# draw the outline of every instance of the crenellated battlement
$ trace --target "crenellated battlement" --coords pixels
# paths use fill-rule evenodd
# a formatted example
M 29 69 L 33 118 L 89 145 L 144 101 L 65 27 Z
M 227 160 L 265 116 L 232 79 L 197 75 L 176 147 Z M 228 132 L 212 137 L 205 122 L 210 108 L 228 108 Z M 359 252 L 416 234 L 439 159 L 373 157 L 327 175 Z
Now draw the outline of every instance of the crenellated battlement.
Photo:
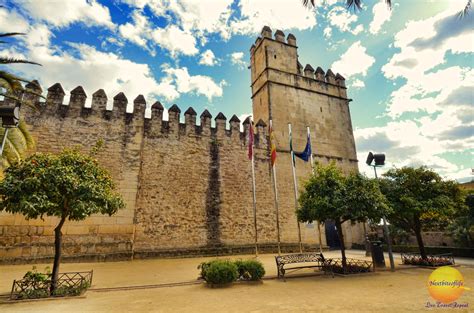
M 181 120 L 181 110 L 176 103 L 168 108 L 168 120 L 164 119 L 164 107 L 159 100 L 148 106 L 144 96 L 140 94 L 133 101 L 130 107 L 128 97 L 121 91 L 110 99 L 103 88 L 95 91 L 90 99 L 82 86 L 78 86 L 71 90 L 68 103 L 64 101 L 66 93 L 60 83 L 56 83 L 47 89 L 46 99 L 43 103 L 38 95 L 30 96 L 24 99 L 39 108 L 38 113 L 32 112 L 27 114 L 39 114 L 42 119 L 50 117 L 61 119 L 70 118 L 78 118 L 89 119 L 93 116 L 100 118 L 105 123 L 124 120 L 126 125 L 143 123 L 145 136 L 153 138 L 166 136 L 170 137 L 193 136 L 237 139 L 246 142 L 249 129 L 249 118 L 242 123 L 234 114 L 227 123 L 227 118 L 221 111 L 214 118 L 215 127 L 212 127 L 212 115 L 208 110 L 204 110 L 200 115 L 199 125 L 197 121 L 197 112 L 190 106 L 184 113 L 184 124 Z M 261 138 L 255 142 L 266 143 L 267 128 L 261 126 L 266 124 L 262 120 L 255 125 L 255 136 Z M 41 86 L 32 84 L 25 87 L 30 89 L 35 88 L 35 92 L 42 93 Z M 147 107 L 151 114 L 145 114 Z M 240 131 L 242 125 L 243 131 Z

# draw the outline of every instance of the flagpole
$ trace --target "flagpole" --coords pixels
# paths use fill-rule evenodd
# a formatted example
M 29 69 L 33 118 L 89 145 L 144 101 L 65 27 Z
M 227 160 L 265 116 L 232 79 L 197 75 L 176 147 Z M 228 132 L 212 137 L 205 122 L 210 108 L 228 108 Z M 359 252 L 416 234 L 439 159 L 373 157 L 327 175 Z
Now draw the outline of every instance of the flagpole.
M 250 145 L 251 153 L 251 161 L 252 177 L 253 199 L 253 214 L 254 220 L 255 242 L 255 255 L 257 258 L 258 254 L 258 237 L 257 226 L 256 205 L 256 190 L 255 175 L 254 154 L 253 137 Z M 251 118 L 250 121 L 250 127 L 252 128 L 253 123 Z M 253 131 L 250 131 L 249 135 L 253 136 Z
M 275 207 L 276 213 L 277 234 L 277 238 L 278 252 L 279 256 L 281 253 L 280 235 L 279 220 L 279 216 L 278 195 L 277 189 L 276 170 L 276 165 L 272 163 L 272 168 L 274 192 Z M 271 133 L 273 132 L 272 120 L 269 121 Z M 272 134 L 270 134 L 270 140 L 272 140 Z
M 317 221 L 318 234 L 319 244 L 319 250 L 321 254 L 322 252 L 322 241 L 321 232 L 320 223 L 321 222 Z M 312 174 L 314 174 L 314 163 L 313 154 L 311 150 L 310 157 L 311 166 L 312 170 Z M 311 128 L 307 127 L 307 133 L 309 139 L 310 137 L 310 129 Z
M 290 152 L 292 168 L 294 187 L 295 208 L 295 212 L 298 208 L 298 193 L 296 175 L 294 154 L 292 146 L 292 132 L 291 123 L 288 124 L 289 129 L 290 143 Z M 301 233 L 300 224 L 297 218 L 298 240 L 300 253 L 302 253 L 302 248 Z

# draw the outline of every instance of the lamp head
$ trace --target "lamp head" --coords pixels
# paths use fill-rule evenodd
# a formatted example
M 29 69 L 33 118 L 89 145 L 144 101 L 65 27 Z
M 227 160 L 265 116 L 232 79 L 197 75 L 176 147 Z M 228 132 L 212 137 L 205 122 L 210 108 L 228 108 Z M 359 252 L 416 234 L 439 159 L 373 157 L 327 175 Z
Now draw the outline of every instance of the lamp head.
M 381 166 L 385 165 L 385 154 L 375 154 L 374 157 L 375 162 L 375 166 Z
M 370 166 L 373 160 L 374 160 L 374 156 L 372 152 L 369 152 L 369 153 L 367 157 L 366 164 Z
M 2 121 L 2 126 L 5 128 L 17 127 L 19 123 L 20 115 L 20 105 L 18 104 L 13 106 L 9 105 L 5 106 L 0 106 L 0 117 Z

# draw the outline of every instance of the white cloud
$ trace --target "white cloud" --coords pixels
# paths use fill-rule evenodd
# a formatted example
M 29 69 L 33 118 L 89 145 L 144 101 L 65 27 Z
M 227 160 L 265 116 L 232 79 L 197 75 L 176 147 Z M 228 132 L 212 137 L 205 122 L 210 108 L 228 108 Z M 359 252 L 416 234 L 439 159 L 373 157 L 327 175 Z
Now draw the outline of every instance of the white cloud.
M 231 5 L 234 0 L 203 0 L 199 1 L 193 0 L 178 0 L 172 1 L 152 0 L 148 1 L 138 0 L 121 0 L 135 8 L 143 9 L 147 5 L 156 17 L 164 17 L 169 20 L 176 20 L 176 25 L 186 32 L 194 35 L 202 40 L 206 40 L 204 36 L 211 33 L 219 33 L 223 39 L 228 39 L 230 35 L 227 25 L 231 14 Z
M 237 65 L 239 69 L 245 69 L 247 65 L 247 63 L 243 60 L 244 56 L 244 53 L 242 52 L 235 52 L 230 55 L 231 59 L 231 63 L 234 65 Z
M 364 88 L 365 86 L 365 85 L 364 81 L 363 81 L 359 79 L 356 79 L 352 81 L 351 86 L 351 87 L 361 89 L 359 88 Z
M 338 6 L 333 8 L 328 12 L 327 16 L 327 20 L 330 25 L 337 28 L 342 32 L 350 32 L 355 35 L 356 35 L 363 31 L 363 26 L 360 24 L 353 28 L 352 24 L 356 23 L 359 17 L 355 14 L 351 14 L 345 7 Z
M 291 1 L 281 0 L 262 0 L 258 1 L 242 0 L 238 3 L 242 14 L 239 20 L 235 19 L 230 22 L 232 33 L 239 34 L 255 34 L 260 32 L 263 26 L 267 25 L 274 29 L 288 30 L 293 29 L 301 30 L 313 28 L 316 24 L 316 15 L 314 11 L 306 9 L 301 3 L 295 3 Z
M 346 79 L 354 75 L 359 74 L 366 76 L 368 69 L 375 63 L 375 58 L 371 56 L 366 53 L 366 48 L 362 46 L 360 40 L 351 45 L 345 53 L 341 55 L 340 59 L 333 63 L 331 67 L 334 71 L 341 73 Z
M 175 13 L 178 17 L 184 30 L 191 32 L 195 31 L 200 35 L 208 33 L 220 33 L 223 39 L 228 39 L 230 34 L 227 29 L 226 25 L 231 14 L 231 10 L 230 6 L 234 0 L 221 0 L 217 1 L 213 0 L 181 0 L 176 2 L 171 1 L 168 8 Z
M 111 19 L 110 13 L 107 7 L 102 5 L 95 0 L 77 0 L 55 1 L 14 0 L 27 11 L 29 16 L 39 21 L 44 21 L 56 27 L 66 27 L 73 23 L 80 22 L 88 26 L 92 25 L 97 26 L 105 26 L 112 29 L 114 26 Z
M 461 9 L 454 5 L 439 14 L 424 20 L 408 22 L 403 30 L 395 35 L 394 47 L 401 51 L 394 54 L 386 65 L 381 68 L 384 74 L 389 80 L 403 79 L 402 85 L 392 92 L 388 101 L 387 112 L 392 119 L 386 126 L 356 129 L 355 134 L 359 159 L 365 159 L 368 150 L 387 153 L 388 169 L 392 164 L 398 167 L 427 165 L 442 175 L 454 179 L 465 178 L 471 176 L 469 167 L 473 164 L 457 165 L 445 158 L 444 153 L 467 153 L 474 148 L 474 110 L 473 106 L 474 68 L 467 66 L 456 65 L 456 61 L 451 61 L 449 66 L 445 66 L 447 54 L 470 53 L 474 52 L 472 44 L 473 31 L 472 26 L 472 18 L 458 19 L 455 14 Z M 402 120 L 402 115 L 407 112 L 419 112 L 418 118 Z M 361 163 L 360 169 L 365 172 L 368 168 Z
M 13 10 L 9 11 L 3 8 L 0 8 L 0 32 L 25 32 L 28 30 L 29 24 L 17 11 Z
M 459 125 L 459 120 L 453 119 L 446 120 L 446 115 L 442 118 L 436 119 L 426 118 L 422 120 L 414 121 L 410 120 L 389 122 L 385 127 L 373 127 L 354 130 L 359 160 L 365 160 L 369 151 L 386 154 L 386 165 L 383 171 L 387 170 L 394 166 L 398 167 L 407 166 L 418 166 L 425 165 L 434 169 L 442 175 L 454 179 L 466 174 L 462 167 L 448 161 L 439 155 L 448 152 L 460 152 L 474 148 L 474 138 L 467 138 L 457 139 L 454 137 L 449 138 L 440 136 L 445 130 Z M 373 175 L 373 169 L 368 168 L 364 162 L 359 162 L 359 169 L 369 175 Z M 443 130 L 438 129 L 432 132 L 433 128 L 431 124 L 435 124 Z
M 213 52 L 209 49 L 208 49 L 201 54 L 201 59 L 199 60 L 199 64 L 203 65 L 212 66 L 217 65 L 219 61 L 215 56 Z
M 372 21 L 369 26 L 369 29 L 370 33 L 374 34 L 378 33 L 381 29 L 384 23 L 390 21 L 391 17 L 392 11 L 383 0 L 375 4 L 372 10 L 374 17 Z
M 200 75 L 191 75 L 186 68 L 163 66 L 162 71 L 163 75 L 158 81 L 154 76 L 148 64 L 137 63 L 122 57 L 114 53 L 100 51 L 95 47 L 84 44 L 69 43 L 70 49 L 64 51 L 51 44 L 50 40 L 52 33 L 46 25 L 37 25 L 30 29 L 25 39 L 26 57 L 33 58 L 44 66 L 38 67 L 20 64 L 15 68 L 26 78 L 39 80 L 44 90 L 57 82 L 61 83 L 67 93 L 78 85 L 82 85 L 90 98 L 93 92 L 101 88 L 105 90 L 110 100 L 119 92 L 124 92 L 128 98 L 130 104 L 128 109 L 131 110 L 131 103 L 137 95 L 142 94 L 148 99 L 149 105 L 156 97 L 170 101 L 174 100 L 184 93 L 190 93 L 210 99 L 222 96 L 225 82 L 216 83 L 211 77 Z
M 163 70 L 167 75 L 166 79 L 173 79 L 176 87 L 177 92 L 182 93 L 193 93 L 199 95 L 204 95 L 210 100 L 214 97 L 221 97 L 223 93 L 223 88 L 227 83 L 223 80 L 219 83 L 215 83 L 213 79 L 207 76 L 197 75 L 193 76 L 188 73 L 188 69 L 185 67 L 182 68 L 164 68 Z
M 472 41 L 474 34 L 472 27 L 472 18 L 460 19 L 456 18 L 457 6 L 425 20 L 407 23 L 406 27 L 395 35 L 394 47 L 401 49 L 399 53 L 394 54 L 387 64 L 382 67 L 383 74 L 390 79 L 403 78 L 407 81 L 398 89 L 393 92 L 387 110 L 389 115 L 395 117 L 407 112 L 423 111 L 433 113 L 441 109 L 437 105 L 451 92 L 461 85 L 474 86 L 473 70 L 455 66 L 433 71 L 434 68 L 445 63 L 446 54 L 450 52 L 455 54 L 462 53 L 470 53 L 474 52 Z M 423 32 L 418 31 L 423 28 Z
M 125 24 L 119 26 L 119 32 L 122 37 L 142 47 L 150 52 L 153 57 L 155 54 L 154 46 L 157 45 L 169 51 L 172 57 L 176 57 L 180 54 L 189 55 L 196 55 L 199 51 L 196 45 L 196 39 L 194 35 L 188 31 L 181 29 L 178 25 L 170 24 L 164 28 L 159 27 L 155 28 L 154 26 L 140 10 L 134 10 L 132 14 L 132 23 L 128 22 Z
M 408 22 L 404 29 L 395 35 L 394 47 L 399 48 L 400 52 L 395 54 L 390 60 L 382 69 L 386 77 L 392 79 L 399 77 L 403 77 L 415 80 L 424 75 L 425 72 L 446 61 L 444 58 L 448 51 L 456 54 L 474 52 L 474 47 L 472 44 L 472 40 L 474 33 L 472 26 L 472 18 L 460 19 L 455 15 L 456 11 L 451 10 L 447 10 L 431 18 L 425 20 Z
M 181 29 L 175 25 L 170 24 L 165 28 L 156 28 L 152 33 L 152 37 L 154 42 L 165 49 L 169 50 L 173 57 L 180 53 L 186 55 L 196 55 L 199 51 L 196 46 L 196 40 L 194 36 L 190 33 Z
M 165 28 L 158 28 L 151 33 L 156 44 L 170 51 L 173 57 L 180 53 L 187 55 L 194 55 L 199 51 L 196 47 L 198 42 L 202 47 L 207 43 L 211 34 L 218 34 L 225 40 L 236 34 L 247 35 L 259 33 L 264 25 L 268 25 L 273 28 L 285 30 L 294 29 L 302 30 L 311 28 L 316 25 L 316 15 L 314 11 L 306 9 L 302 4 L 297 6 L 284 0 L 262 0 L 258 1 L 242 0 L 238 2 L 240 9 L 240 15 L 236 16 L 232 10 L 231 6 L 234 0 L 203 0 L 199 1 L 193 0 L 176 0 L 172 1 L 152 0 L 148 1 L 138 0 L 121 0 L 142 13 L 147 6 L 155 17 L 164 18 L 171 23 Z M 140 18 L 138 13 L 134 13 L 133 21 L 120 26 L 121 36 L 141 46 L 147 45 L 149 35 L 154 26 L 144 17 Z M 363 26 L 359 25 L 355 32 L 360 32 Z M 150 25 L 145 25 L 147 21 Z
M 123 38 L 127 39 L 136 44 L 143 47 L 147 47 L 147 42 L 149 31 L 150 26 L 146 17 L 142 15 L 140 11 L 136 10 L 132 14 L 133 23 L 127 23 L 119 26 L 119 32 Z
M 406 83 L 396 90 L 392 92 L 390 100 L 387 107 L 388 114 L 393 117 L 397 117 L 406 112 L 412 112 L 423 111 L 431 114 L 444 110 L 442 103 L 456 89 L 463 86 L 474 88 L 474 70 L 467 68 L 462 68 L 458 66 L 453 66 L 448 68 L 425 74 L 414 79 L 409 79 Z
M 328 26 L 324 29 L 323 33 L 325 38 L 327 39 L 331 38 L 332 34 L 332 28 Z

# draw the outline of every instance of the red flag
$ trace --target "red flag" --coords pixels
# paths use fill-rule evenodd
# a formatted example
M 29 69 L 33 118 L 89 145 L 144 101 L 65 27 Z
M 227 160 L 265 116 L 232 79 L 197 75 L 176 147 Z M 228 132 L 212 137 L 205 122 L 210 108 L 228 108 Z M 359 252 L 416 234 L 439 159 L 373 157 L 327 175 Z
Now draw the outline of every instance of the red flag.
M 252 160 L 253 154 L 254 137 L 253 122 L 252 123 L 251 121 L 249 130 L 248 147 L 248 156 L 249 160 Z
M 276 161 L 277 154 L 276 149 L 276 143 L 274 133 L 272 127 L 271 120 L 270 122 L 270 130 L 269 128 L 270 136 L 271 154 L 271 166 L 273 167 Z

